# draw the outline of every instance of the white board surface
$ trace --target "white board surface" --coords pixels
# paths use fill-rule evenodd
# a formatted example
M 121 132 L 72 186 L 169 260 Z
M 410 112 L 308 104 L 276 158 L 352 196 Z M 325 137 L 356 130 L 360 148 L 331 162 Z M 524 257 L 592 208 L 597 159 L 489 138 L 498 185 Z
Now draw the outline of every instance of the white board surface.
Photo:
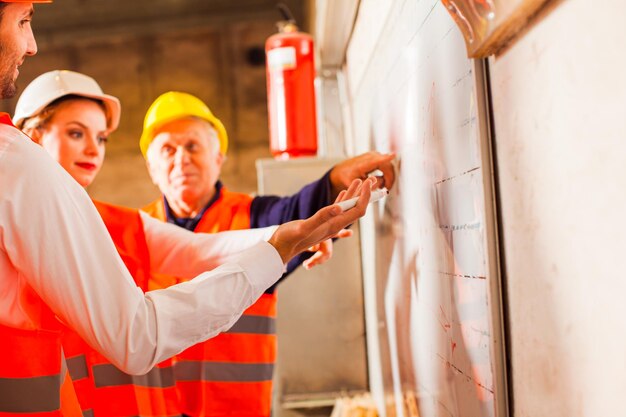
M 493 215 L 489 145 L 483 96 L 481 66 L 467 59 L 463 38 L 442 5 L 436 0 L 392 1 L 382 32 L 372 45 L 368 28 L 372 13 L 367 13 L 370 2 L 362 1 L 349 50 L 346 69 L 351 99 L 352 128 L 358 148 L 397 152 L 400 162 L 398 183 L 386 200 L 375 205 L 362 224 L 363 250 L 371 388 L 381 407 L 390 415 L 408 415 L 407 401 L 415 397 L 420 417 L 503 417 L 507 415 L 499 280 Z

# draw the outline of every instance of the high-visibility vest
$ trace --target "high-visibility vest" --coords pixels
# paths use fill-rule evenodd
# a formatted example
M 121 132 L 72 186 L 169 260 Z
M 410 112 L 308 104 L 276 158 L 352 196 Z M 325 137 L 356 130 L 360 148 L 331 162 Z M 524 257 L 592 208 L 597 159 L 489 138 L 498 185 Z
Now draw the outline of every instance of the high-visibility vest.
M 0 417 L 14 416 L 27 417 L 77 417 L 82 415 L 74 390 L 65 368 L 61 345 L 61 333 L 62 325 L 57 320 L 54 315 L 32 289 L 27 289 L 22 299 L 29 300 L 28 306 L 43 324 L 39 329 L 22 329 L 0 325 L 0 355 L 3 359 L 3 363 L 0 367 Z
M 24 302 L 22 307 L 30 318 L 38 324 L 27 328 L 18 328 L 0 325 L 0 357 L 4 361 L 0 368 L 0 417 L 16 416 L 27 417 L 43 416 L 50 417 L 78 417 L 82 415 L 73 386 L 66 369 L 61 346 L 61 333 L 62 325 L 33 289 L 27 286 L 19 296 Z M 14 127 L 9 114 L 0 112 L 0 124 Z
M 83 413 L 97 417 L 116 416 L 142 416 L 146 417 L 157 416 L 181 416 L 176 392 L 171 359 L 160 363 L 147 374 L 142 376 L 131 376 L 118 369 L 103 356 L 88 345 L 74 332 L 68 330 L 63 333 L 63 345 L 68 367 Z M 150 259 L 142 222 L 138 211 L 95 201 L 94 202 L 121 257 L 139 287 L 146 292 L 150 274 Z
M 184 414 L 195 417 L 211 416 L 266 417 L 270 415 L 272 390 L 272 379 L 277 347 L 275 328 L 276 306 L 276 295 L 265 293 L 257 302 L 247 309 L 231 329 L 207 341 L 191 347 L 175 357 L 174 369 L 177 388 L 180 394 L 181 410 Z M 220 197 L 206 210 L 195 231 L 209 233 L 250 228 L 250 206 L 253 198 L 245 194 L 231 192 L 222 187 Z M 159 199 L 142 209 L 149 214 L 161 220 L 166 221 L 163 199 Z

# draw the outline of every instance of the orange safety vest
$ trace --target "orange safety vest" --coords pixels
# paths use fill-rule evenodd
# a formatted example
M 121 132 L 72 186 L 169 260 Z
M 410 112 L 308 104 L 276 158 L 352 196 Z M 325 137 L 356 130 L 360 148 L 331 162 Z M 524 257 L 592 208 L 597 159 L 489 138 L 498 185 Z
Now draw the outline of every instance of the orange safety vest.
M 271 405 L 273 370 L 276 358 L 277 342 L 275 333 L 276 295 L 267 293 L 262 295 L 257 302 L 247 309 L 231 329 L 205 342 L 195 345 L 176 356 L 174 366 L 176 385 L 180 395 L 182 413 L 195 417 L 235 416 L 240 417 L 266 417 L 270 415 Z M 196 228 L 195 232 L 213 233 L 222 231 L 246 229 L 250 229 L 250 206 L 253 198 L 245 194 L 231 192 L 222 187 L 220 196 L 206 211 Z M 165 222 L 166 218 L 163 200 L 159 199 L 142 210 Z
M 48 417 L 77 417 L 82 416 L 81 410 L 62 356 L 61 337 L 62 326 L 53 313 L 32 288 L 27 287 L 19 298 L 25 302 L 23 306 L 28 316 L 36 320 L 41 325 L 30 328 L 17 328 L 0 325 L 0 358 L 3 358 L 3 364 L 0 368 L 0 417 L 16 416 L 27 417 L 43 416 Z M 0 113 L 0 124 L 13 126 L 10 116 L 6 113 Z
M 74 331 L 66 331 L 63 335 L 63 345 L 68 366 L 83 412 L 97 417 L 116 416 L 158 416 L 162 417 L 180 416 L 180 412 L 176 390 L 171 359 L 161 362 L 147 374 L 142 376 L 131 376 L 118 369 L 103 356 L 88 345 Z M 150 258 L 139 211 L 94 201 L 94 202 L 121 257 L 139 287 L 146 292 L 150 274 Z
M 82 415 L 71 381 L 65 368 L 61 345 L 61 324 L 49 309 L 32 289 L 28 289 L 23 298 L 29 301 L 28 305 L 44 324 L 38 329 L 22 329 L 0 325 L 0 355 L 4 360 L 0 370 L 0 417 L 14 416 L 29 417 L 77 417 Z

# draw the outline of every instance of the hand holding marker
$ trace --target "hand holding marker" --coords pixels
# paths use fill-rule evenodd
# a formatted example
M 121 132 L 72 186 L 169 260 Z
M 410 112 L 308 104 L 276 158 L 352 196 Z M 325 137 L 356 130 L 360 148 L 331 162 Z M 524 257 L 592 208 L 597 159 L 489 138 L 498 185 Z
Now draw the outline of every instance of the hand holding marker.
M 383 189 L 378 189 L 371 192 L 370 198 L 368 204 L 379 200 L 384 197 L 390 192 L 385 188 L 381 188 Z M 335 204 L 341 207 L 342 211 L 346 211 L 354 207 L 359 198 L 357 197 L 336 203 Z
M 370 197 L 368 204 L 372 203 L 379 200 L 385 196 L 389 194 L 388 188 L 383 187 L 382 188 L 372 191 Z M 340 206 L 344 212 L 354 207 L 359 197 L 355 197 L 335 204 Z M 381 170 L 377 169 L 368 173 L 368 177 L 369 177 L 382 178 L 383 174 Z

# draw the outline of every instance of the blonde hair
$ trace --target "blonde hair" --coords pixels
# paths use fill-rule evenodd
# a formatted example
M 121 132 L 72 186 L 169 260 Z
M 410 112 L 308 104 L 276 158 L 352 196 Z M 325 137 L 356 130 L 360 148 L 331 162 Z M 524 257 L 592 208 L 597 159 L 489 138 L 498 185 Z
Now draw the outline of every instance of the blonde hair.
M 59 98 L 53 101 L 45 107 L 37 114 L 22 120 L 15 126 L 26 134 L 32 136 L 33 131 L 38 130 L 45 130 L 59 107 L 64 103 L 74 100 L 85 100 L 94 102 L 99 105 L 106 114 L 106 105 L 100 100 L 77 95 L 70 94 Z

